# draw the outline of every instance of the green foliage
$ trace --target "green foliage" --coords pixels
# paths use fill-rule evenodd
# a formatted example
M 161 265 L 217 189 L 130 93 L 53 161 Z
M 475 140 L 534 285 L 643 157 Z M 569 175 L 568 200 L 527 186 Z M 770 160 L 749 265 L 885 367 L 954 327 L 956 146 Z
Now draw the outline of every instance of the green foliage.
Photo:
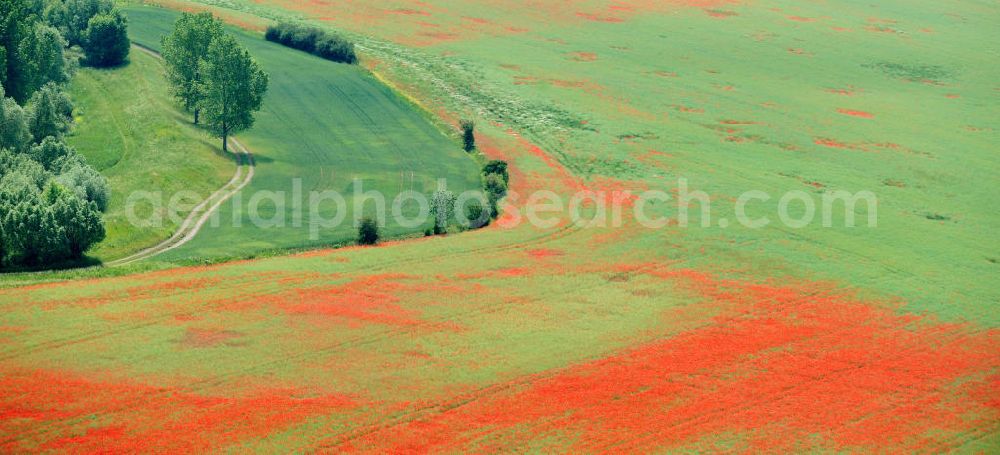
M 8 265 L 39 266 L 69 259 L 79 259 L 86 250 L 105 237 L 104 225 L 96 203 L 79 198 L 74 192 L 61 186 L 38 164 L 23 155 L 16 156 L 6 152 L 0 152 L 0 165 L 5 170 L 0 178 L 0 250 L 0 263 Z
M 508 164 L 504 161 L 500 160 L 490 160 L 483 168 L 483 175 L 487 176 L 491 174 L 497 174 L 502 178 L 505 184 L 509 184 Z
M 466 119 L 460 120 L 460 127 L 462 134 L 463 147 L 466 152 L 471 152 L 476 148 L 474 130 L 475 125 L 474 121 Z
M 353 43 L 339 35 L 327 32 L 321 29 L 289 23 L 279 23 L 267 27 L 264 39 L 313 54 L 328 60 L 351 64 L 358 63 Z
M 167 74 L 174 94 L 183 104 L 185 109 L 194 113 L 194 123 L 198 124 L 198 104 L 202 98 L 202 91 L 200 90 L 201 76 L 199 69 L 201 59 L 208 54 L 208 47 L 216 38 L 224 34 L 222 24 L 209 13 L 182 13 L 175 23 L 172 32 L 161 39 L 162 55 L 167 65 Z
M 454 209 L 456 197 L 453 192 L 445 190 L 438 190 L 433 193 L 430 202 L 430 211 L 434 219 L 434 234 L 441 234 L 446 233 L 449 222 L 454 215 Z
M 113 8 L 112 0 L 53 0 L 47 6 L 44 13 L 44 17 L 47 22 L 58 29 L 70 45 L 84 46 L 87 40 L 86 33 L 90 20 L 97 15 L 111 12 Z
M 474 229 L 482 227 L 489 224 L 491 214 L 489 212 L 478 199 L 472 199 L 465 207 L 465 219 L 469 227 Z
M 59 253 L 69 259 L 78 259 L 93 245 L 103 240 L 106 234 L 98 205 L 93 201 L 88 201 L 78 197 L 70 191 L 63 189 L 58 184 L 52 184 L 47 189 L 46 194 L 49 200 L 50 210 L 55 221 L 62 231 Z M 88 167 L 78 168 L 94 171 Z
M 22 62 L 24 72 L 22 81 L 24 93 L 33 93 L 44 85 L 51 82 L 62 83 L 68 81 L 68 74 L 66 70 L 66 62 L 63 51 L 66 43 L 56 29 L 41 22 L 37 22 L 18 45 L 17 54 L 27 57 Z
M 254 122 L 254 112 L 260 109 L 268 84 L 268 75 L 261 70 L 257 62 L 250 56 L 249 52 L 230 35 L 224 34 L 214 39 L 210 45 L 206 57 L 199 63 L 199 71 L 203 79 L 199 85 L 202 95 L 197 107 L 204 112 L 206 122 L 217 136 L 223 139 L 223 150 L 228 150 L 227 141 L 229 135 L 250 128 Z
M 24 103 L 32 93 L 30 89 L 35 79 L 35 67 L 30 54 L 24 53 L 29 49 L 21 45 L 33 35 L 34 26 L 37 22 L 37 16 L 30 3 L 23 0 L 0 0 L 0 45 L 3 49 L 4 63 L 5 67 L 0 80 L 8 95 L 20 104 Z
M 57 86 L 49 85 L 34 93 L 28 104 L 28 127 L 35 143 L 40 143 L 47 137 L 61 138 L 64 132 L 68 129 L 70 120 L 61 111 L 65 110 L 64 101 Z
M 2 87 L 0 87 L 0 149 L 8 149 L 14 151 L 22 151 L 26 149 L 31 142 L 31 135 L 28 125 L 28 117 L 24 110 L 11 98 L 3 98 L 4 92 Z
M 85 40 L 83 47 L 86 54 L 86 60 L 87 64 L 98 67 L 111 67 L 120 65 L 126 61 L 130 48 L 130 43 L 127 33 L 127 21 L 124 15 L 118 9 L 114 9 L 109 12 L 96 15 L 89 20 L 85 35 Z
M 359 222 L 357 243 L 361 245 L 376 245 L 380 237 L 378 223 L 374 218 L 365 216 Z
M 76 151 L 64 142 L 54 137 L 50 136 L 45 138 L 42 142 L 32 147 L 29 152 L 32 159 L 42 165 L 48 171 L 53 172 L 53 165 L 58 160 L 65 160 L 67 157 L 76 155 Z
M 110 197 L 110 190 L 107 179 L 91 167 L 86 165 L 80 158 L 74 159 L 64 156 L 57 164 L 61 165 L 56 181 L 75 193 L 80 200 L 93 203 L 98 211 L 103 212 L 107 209 Z
M 499 213 L 499 201 L 503 199 L 507 192 L 507 183 L 500 174 L 494 173 L 489 173 L 484 178 L 484 187 L 489 205 L 490 209 L 490 214 L 495 218 Z

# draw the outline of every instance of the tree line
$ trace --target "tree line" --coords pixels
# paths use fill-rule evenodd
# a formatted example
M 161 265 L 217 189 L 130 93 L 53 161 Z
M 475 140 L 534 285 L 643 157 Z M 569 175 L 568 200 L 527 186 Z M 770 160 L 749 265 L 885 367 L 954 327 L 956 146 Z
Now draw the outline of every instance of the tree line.
M 265 40 L 277 43 L 313 54 L 325 59 L 341 63 L 354 64 L 358 62 L 354 44 L 341 36 L 318 28 L 289 23 L 279 23 L 267 27 L 265 34 Z
M 47 266 L 58 262 L 80 259 L 91 246 L 105 238 L 105 230 L 101 213 L 107 209 L 110 193 L 106 179 L 86 163 L 85 159 L 63 140 L 72 125 L 73 104 L 65 90 L 65 85 L 81 63 L 99 66 L 120 64 L 126 60 L 129 47 L 125 18 L 106 0 L 0 0 L 0 268 Z
M 194 123 L 198 124 L 202 120 L 215 135 L 222 139 L 223 150 L 228 152 L 228 137 L 235 133 L 253 127 L 255 112 L 260 109 L 268 85 L 269 77 L 245 48 L 231 35 L 225 32 L 223 24 L 210 13 L 182 13 L 175 23 L 172 32 L 162 38 L 162 54 L 167 66 L 167 75 L 174 95 L 193 116 Z

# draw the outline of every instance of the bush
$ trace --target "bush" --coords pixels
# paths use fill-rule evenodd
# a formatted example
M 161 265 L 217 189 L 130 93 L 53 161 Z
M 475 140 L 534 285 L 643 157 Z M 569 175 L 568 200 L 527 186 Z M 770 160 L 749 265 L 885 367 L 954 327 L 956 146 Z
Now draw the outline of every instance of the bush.
M 460 121 L 460 126 L 462 133 L 463 147 L 466 152 L 471 152 L 476 148 L 474 132 L 474 128 L 475 126 L 474 121 L 465 119 Z
M 489 224 L 490 214 L 488 210 L 484 208 L 481 202 L 476 199 L 474 199 L 469 202 L 465 209 L 465 216 L 469 227 L 475 229 L 482 227 Z
M 125 62 L 129 52 L 130 42 L 127 35 L 127 21 L 123 14 L 117 9 L 110 12 L 96 15 L 90 19 L 86 32 L 86 39 L 84 45 L 87 64 L 98 67 L 110 67 L 117 66 Z
M 280 23 L 268 27 L 265 33 L 266 40 L 313 54 L 325 59 L 341 63 L 356 64 L 357 58 L 353 43 L 336 34 L 330 33 L 318 28 L 288 23 Z
M 492 174 L 496 174 L 500 175 L 503 180 L 505 184 L 509 184 L 508 164 L 504 161 L 500 160 L 492 160 L 485 165 L 483 169 L 483 173 L 484 177 Z
M 360 221 L 358 232 L 358 237 L 357 242 L 361 245 L 374 245 L 378 243 L 380 237 L 379 230 L 376 220 L 371 217 L 363 217 Z

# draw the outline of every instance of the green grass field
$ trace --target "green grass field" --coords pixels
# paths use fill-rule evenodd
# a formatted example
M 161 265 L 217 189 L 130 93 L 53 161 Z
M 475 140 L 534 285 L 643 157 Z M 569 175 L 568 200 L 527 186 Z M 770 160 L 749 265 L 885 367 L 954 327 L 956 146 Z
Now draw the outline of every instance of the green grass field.
M 128 66 L 109 70 L 81 69 L 72 81 L 70 93 L 75 104 L 76 124 L 68 141 L 98 170 L 108 178 L 112 191 L 112 198 L 105 218 L 107 237 L 88 254 L 105 261 L 123 257 L 168 238 L 180 224 L 166 215 L 159 227 L 138 227 L 128 221 L 125 206 L 128 196 L 136 191 L 160 192 L 170 195 L 182 190 L 189 190 L 206 196 L 229 180 L 235 168 L 233 158 L 222 156 L 221 149 L 209 135 L 193 127 L 169 94 L 161 63 L 157 59 L 133 49 Z M 145 203 L 137 209 L 136 214 L 144 217 L 153 207 Z M 180 211 L 176 214 L 181 220 L 188 212 Z
M 479 112 L 480 144 L 487 157 L 510 160 L 514 192 L 504 221 L 524 214 L 527 193 L 546 188 L 566 197 L 580 188 L 672 191 L 679 177 L 712 196 L 712 226 L 645 228 L 629 220 L 620 228 L 577 228 L 563 219 L 556 228 L 494 226 L 460 235 L 113 277 L 0 290 L 0 416 L 4 450 L 143 450 L 154 439 L 159 450 L 434 452 L 932 452 L 993 453 L 1000 447 L 1000 312 L 996 276 L 1000 204 L 989 192 L 999 172 L 1000 70 L 995 66 L 1000 8 L 988 2 L 800 2 L 784 1 L 555 2 L 206 0 L 169 3 L 184 8 L 210 5 L 225 17 L 303 20 L 347 33 L 358 41 L 364 61 L 419 102 L 448 119 Z M 878 227 L 844 227 L 844 209 L 833 215 L 833 226 L 787 227 L 778 221 L 777 200 L 788 191 L 801 191 L 819 200 L 830 190 L 871 191 L 878 197 Z M 274 87 L 271 94 L 289 102 L 279 111 L 267 105 L 256 129 L 242 137 L 279 172 L 315 172 L 263 134 L 290 124 L 289 145 L 313 134 L 319 151 L 333 133 L 287 112 L 309 111 L 312 100 Z M 773 195 L 748 207 L 748 216 L 772 219 L 765 229 L 747 229 L 734 222 L 735 198 L 752 189 Z M 243 244 L 238 232 L 218 231 L 193 242 L 184 254 L 231 254 L 204 242 Z M 132 32 L 157 34 L 160 10 L 132 8 Z M 286 244 L 285 236 L 264 243 L 251 230 L 247 251 Z M 675 206 L 657 203 L 649 211 L 675 217 Z M 268 50 L 250 47 L 267 68 Z
M 480 188 L 476 160 L 464 154 L 457 141 L 436 127 L 416 108 L 359 67 L 334 63 L 263 40 L 262 36 L 232 29 L 270 76 L 269 90 L 254 128 L 237 136 L 254 154 L 257 168 L 254 180 L 242 193 L 239 227 L 234 227 L 234 204 L 228 203 L 221 208 L 218 227 L 208 226 L 191 242 L 158 258 L 164 260 L 199 260 L 206 257 L 240 257 L 274 249 L 351 243 L 355 237 L 353 202 L 350 198 L 352 181 L 360 179 L 364 191 L 378 191 L 386 195 L 389 204 L 400 191 L 411 190 L 427 194 L 434 191 L 437 179 L 444 178 L 454 193 Z M 303 202 L 303 220 L 296 226 L 292 202 L 294 179 L 300 179 L 305 202 L 310 191 L 336 190 L 348 198 L 347 221 L 332 229 L 320 229 L 318 238 L 311 240 L 307 203 Z M 126 9 L 134 42 L 158 49 L 160 37 L 170 30 L 178 13 L 159 8 L 134 7 Z M 259 191 L 283 192 L 288 199 L 283 210 L 285 227 L 259 227 L 252 224 L 249 206 Z M 391 223 L 382 230 L 387 237 L 423 231 L 425 227 L 405 229 Z M 260 203 L 260 216 L 267 220 L 281 215 L 273 201 Z M 324 204 L 318 213 L 327 220 L 336 216 L 333 204 Z M 409 216 L 416 208 L 406 204 L 403 211 Z

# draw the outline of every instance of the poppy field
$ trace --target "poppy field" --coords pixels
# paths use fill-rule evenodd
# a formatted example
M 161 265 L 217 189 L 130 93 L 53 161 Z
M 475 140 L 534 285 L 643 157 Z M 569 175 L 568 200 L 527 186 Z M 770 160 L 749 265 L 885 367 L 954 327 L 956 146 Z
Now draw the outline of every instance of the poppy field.
M 475 116 L 479 152 L 510 163 L 510 194 L 496 223 L 475 231 L 197 266 L 199 255 L 292 241 L 260 231 L 244 246 L 237 231 L 210 231 L 150 266 L 122 276 L 93 276 L 0 289 L 0 450 L 7 452 L 549 452 L 572 453 L 729 452 L 996 452 L 1000 444 L 1000 290 L 998 284 L 1000 205 L 990 191 L 1000 174 L 997 158 L 1000 70 L 996 64 L 1000 7 L 987 2 L 817 2 L 712 0 L 535 2 L 412 1 L 169 0 L 157 4 L 171 9 L 212 11 L 253 38 L 270 21 L 295 19 L 337 31 L 357 42 L 362 65 L 373 76 L 334 73 L 348 81 L 385 83 L 444 124 Z M 620 194 L 659 190 L 675 195 L 679 178 L 711 197 L 711 223 L 679 226 L 676 206 L 654 203 L 646 211 L 671 220 L 655 230 L 627 216 L 617 226 L 581 226 L 559 212 L 550 227 L 524 222 L 531 192 Z M 790 190 L 817 197 L 834 190 L 877 194 L 877 227 L 862 222 L 872 209 L 834 210 L 827 225 L 788 226 L 776 216 L 777 198 Z M 281 122 L 264 109 L 261 128 L 246 134 L 248 144 L 282 173 L 311 166 L 278 140 Z M 746 207 L 749 216 L 773 221 L 755 230 L 732 221 L 741 193 L 753 190 L 775 195 Z M 146 5 L 130 5 L 133 26 L 166 14 Z M 325 101 L 304 97 L 281 99 L 286 112 Z M 620 197 L 627 214 L 640 204 L 636 197 Z M 319 129 L 299 138 L 322 144 Z M 339 120 L 322 119 L 324 132 Z M 266 176 L 257 185 L 279 184 Z

